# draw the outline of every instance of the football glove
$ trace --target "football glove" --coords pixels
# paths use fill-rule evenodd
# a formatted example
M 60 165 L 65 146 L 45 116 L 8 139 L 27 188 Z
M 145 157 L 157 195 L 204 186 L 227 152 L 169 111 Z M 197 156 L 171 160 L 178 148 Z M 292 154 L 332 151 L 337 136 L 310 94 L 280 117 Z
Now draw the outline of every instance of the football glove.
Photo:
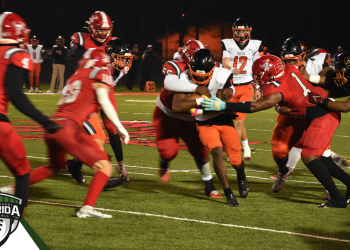
M 204 107 L 206 111 L 221 111 L 226 109 L 226 103 L 219 99 L 220 98 L 215 97 L 211 97 L 211 99 L 206 99 L 202 102 L 202 106 Z
M 328 103 L 331 100 L 329 99 L 325 99 L 323 98 L 318 94 L 314 92 L 309 92 L 308 95 L 308 101 L 313 104 L 320 105 L 320 106 L 327 107 Z

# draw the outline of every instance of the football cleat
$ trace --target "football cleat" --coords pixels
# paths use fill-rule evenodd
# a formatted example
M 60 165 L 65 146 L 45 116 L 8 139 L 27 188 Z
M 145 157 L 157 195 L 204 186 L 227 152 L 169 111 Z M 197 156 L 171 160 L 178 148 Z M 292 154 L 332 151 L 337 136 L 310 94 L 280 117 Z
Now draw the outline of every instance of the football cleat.
M 170 179 L 170 170 L 168 169 L 163 169 L 159 167 L 158 169 L 158 173 L 160 180 L 160 181 L 164 182 L 168 182 Z
M 237 201 L 235 195 L 234 197 L 234 193 L 233 195 L 232 193 L 230 198 L 227 198 L 227 205 L 231 207 L 238 207 L 239 205 L 239 203 Z
M 11 185 L 9 186 L 5 186 L 0 188 L 0 192 L 2 193 L 6 193 L 12 195 L 16 194 L 15 193 L 15 185 Z
M 347 206 L 347 202 L 335 200 L 333 199 L 328 200 L 326 203 L 321 204 L 316 207 L 320 208 L 346 208 Z
M 274 182 L 272 187 L 272 191 L 276 193 L 280 191 L 284 188 L 284 183 L 287 178 L 291 173 L 291 169 L 289 169 L 289 170 L 284 176 L 282 173 L 278 172 L 275 182 Z
M 81 164 L 77 162 L 73 159 L 71 160 L 67 160 L 66 163 L 66 168 L 72 176 L 77 183 L 86 183 L 86 181 L 82 174 L 81 170 L 82 168 L 82 162 Z
M 243 175 L 239 177 L 237 174 L 237 180 L 238 184 L 239 192 L 241 198 L 246 198 L 248 196 L 248 192 L 249 190 L 245 174 L 243 174 Z
M 34 90 L 38 93 L 40 93 L 42 92 L 38 89 L 40 88 L 36 88 L 36 90 Z
M 103 191 L 106 191 L 107 189 L 117 187 L 121 185 L 125 182 L 125 179 L 123 178 L 110 178 L 107 182 L 104 188 L 103 187 Z
M 27 92 L 32 93 L 33 91 L 33 89 L 31 89 Z
M 89 206 L 83 206 L 76 214 L 78 218 L 102 218 L 100 219 L 108 218 L 112 218 L 112 215 L 106 214 L 104 214 L 95 210 L 93 207 Z
M 343 170 L 350 165 L 350 160 L 346 157 L 342 157 L 341 162 L 339 165 L 342 170 L 343 168 Z
M 210 186 L 212 187 L 205 188 L 205 194 L 210 197 L 213 198 L 223 198 L 220 192 L 217 191 L 213 185 Z
M 118 171 L 120 177 L 124 179 L 127 182 L 131 181 L 130 180 L 130 178 L 124 164 L 120 165 L 121 164 L 117 164 L 116 170 Z
M 277 174 L 275 175 L 270 177 L 270 179 L 276 179 L 277 178 Z M 293 176 L 291 172 L 290 175 L 287 176 L 287 179 L 290 178 L 294 177 Z

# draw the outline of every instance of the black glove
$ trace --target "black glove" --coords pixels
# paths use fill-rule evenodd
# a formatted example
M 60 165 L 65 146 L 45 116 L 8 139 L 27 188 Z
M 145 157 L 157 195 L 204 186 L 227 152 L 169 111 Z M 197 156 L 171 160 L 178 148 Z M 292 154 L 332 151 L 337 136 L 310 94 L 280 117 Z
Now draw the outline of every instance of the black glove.
M 47 133 L 52 134 L 53 134 L 63 127 L 49 120 L 49 121 L 44 127 L 47 131 Z

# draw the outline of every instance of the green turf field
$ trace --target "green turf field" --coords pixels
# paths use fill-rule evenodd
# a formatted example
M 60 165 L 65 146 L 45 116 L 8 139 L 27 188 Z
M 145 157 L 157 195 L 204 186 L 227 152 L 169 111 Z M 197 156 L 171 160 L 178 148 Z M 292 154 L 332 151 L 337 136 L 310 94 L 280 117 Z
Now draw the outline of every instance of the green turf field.
M 124 159 L 131 179 L 129 183 L 102 193 L 95 206 L 105 212 L 113 215 L 113 219 L 78 219 L 75 215 L 87 192 L 87 185 L 79 185 L 65 172 L 55 177 L 33 185 L 30 190 L 30 200 L 25 219 L 51 249 L 284 249 L 350 249 L 350 209 L 320 209 L 315 206 L 323 202 L 323 188 L 300 161 L 292 177 L 286 181 L 284 190 L 276 194 L 271 191 L 273 180 L 268 178 L 277 173 L 277 168 L 271 155 L 269 143 L 277 115 L 273 109 L 254 114 L 247 114 L 246 126 L 250 142 L 267 142 L 263 144 L 250 145 L 253 150 L 251 162 L 246 162 L 246 173 L 250 191 L 246 199 L 239 198 L 235 172 L 226 161 L 231 186 L 241 206 L 235 208 L 226 206 L 226 199 L 212 199 L 204 195 L 204 187 L 194 161 L 186 150 L 181 150 L 178 156 L 171 164 L 171 180 L 167 183 L 160 182 L 157 175 L 159 157 L 156 147 L 137 145 L 124 145 Z M 138 96 L 122 95 L 116 96 L 119 116 L 122 121 L 152 121 L 152 117 L 156 96 Z M 332 142 L 332 150 L 342 155 L 349 156 L 349 134 L 348 129 L 350 118 L 349 114 L 345 114 Z M 47 164 L 46 148 L 43 140 L 24 139 L 28 157 L 33 168 Z M 37 95 L 28 95 L 31 101 L 44 113 L 48 115 L 53 114 L 60 95 Z M 7 168 L 1 162 L 0 175 L 1 186 L 10 185 L 13 181 Z M 12 106 L 9 110 L 9 118 L 13 121 L 31 121 Z M 82 170 L 89 184 L 94 171 L 85 166 Z M 12 122 L 13 126 L 32 126 L 36 123 Z M 216 188 L 224 195 L 221 187 L 213 171 Z M 43 132 L 20 132 L 21 135 L 39 135 Z M 347 189 L 336 180 L 342 193 Z M 155 138 L 140 136 L 139 140 L 151 140 Z M 111 147 L 106 145 L 106 151 L 112 155 Z M 111 163 L 116 164 L 115 157 Z

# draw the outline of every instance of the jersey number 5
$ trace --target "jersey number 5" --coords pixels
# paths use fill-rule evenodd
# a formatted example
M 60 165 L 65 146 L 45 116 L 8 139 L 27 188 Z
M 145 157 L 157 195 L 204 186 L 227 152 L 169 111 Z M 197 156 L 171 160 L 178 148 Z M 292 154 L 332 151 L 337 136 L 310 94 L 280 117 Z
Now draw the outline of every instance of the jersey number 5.
M 311 92 L 308 88 L 305 87 L 305 86 L 299 78 L 295 73 L 291 73 L 292 77 L 296 79 L 296 80 L 303 90 L 303 95 L 304 97 L 308 96 L 308 93 Z
M 245 74 L 248 72 L 244 70 L 244 68 L 247 62 L 247 57 L 245 56 L 240 56 L 242 57 L 235 56 L 234 61 L 233 68 L 237 69 L 235 68 L 237 68 L 237 63 L 239 60 L 239 63 L 242 63 L 240 69 L 239 67 L 240 73 L 241 74 Z
M 67 93 L 61 98 L 58 104 L 59 105 L 61 105 L 65 103 L 70 103 L 74 102 L 77 98 L 77 97 L 81 90 L 82 81 L 80 80 L 75 80 L 73 83 L 69 84 L 68 85 L 67 89 Z

